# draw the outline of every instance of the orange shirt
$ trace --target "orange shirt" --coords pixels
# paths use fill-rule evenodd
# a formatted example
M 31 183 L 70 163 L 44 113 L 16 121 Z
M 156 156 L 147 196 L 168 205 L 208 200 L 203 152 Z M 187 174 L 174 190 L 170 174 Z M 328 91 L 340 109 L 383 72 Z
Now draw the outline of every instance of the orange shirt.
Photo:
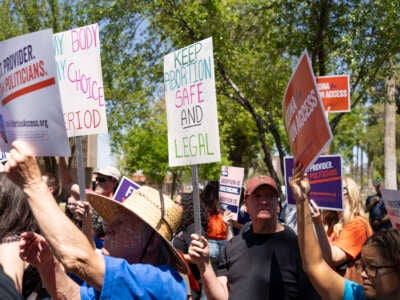
M 225 240 L 227 236 L 226 232 L 227 230 L 226 224 L 224 222 L 222 213 L 218 212 L 218 213 L 209 214 L 208 227 L 207 234 L 209 239 L 221 240 Z
M 338 237 L 334 240 L 333 245 L 338 247 L 354 260 L 361 252 L 362 247 L 368 237 L 373 233 L 368 221 L 361 217 L 357 216 L 349 223 L 345 224 L 340 233 Z

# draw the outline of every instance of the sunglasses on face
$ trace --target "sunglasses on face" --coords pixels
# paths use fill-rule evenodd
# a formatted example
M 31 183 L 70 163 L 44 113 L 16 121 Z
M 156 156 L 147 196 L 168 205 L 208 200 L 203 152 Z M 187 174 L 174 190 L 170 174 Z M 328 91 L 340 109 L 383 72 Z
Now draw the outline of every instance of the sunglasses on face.
M 108 180 L 107 177 L 96 177 L 95 181 L 99 183 L 103 183 L 107 181 Z

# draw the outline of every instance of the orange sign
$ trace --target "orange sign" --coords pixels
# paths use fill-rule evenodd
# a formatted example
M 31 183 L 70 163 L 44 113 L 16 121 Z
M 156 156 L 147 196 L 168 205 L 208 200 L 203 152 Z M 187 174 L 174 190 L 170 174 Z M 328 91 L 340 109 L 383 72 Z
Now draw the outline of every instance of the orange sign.
M 332 135 L 321 100 L 320 99 L 310 61 L 306 50 L 301 57 L 292 75 L 285 92 L 283 103 L 283 115 L 286 129 L 295 163 L 299 162 L 306 168 L 310 167 L 324 149 L 328 146 L 332 139 Z
M 335 75 L 333 76 L 321 76 L 316 78 L 320 95 L 326 112 L 350 112 L 350 98 L 349 75 Z

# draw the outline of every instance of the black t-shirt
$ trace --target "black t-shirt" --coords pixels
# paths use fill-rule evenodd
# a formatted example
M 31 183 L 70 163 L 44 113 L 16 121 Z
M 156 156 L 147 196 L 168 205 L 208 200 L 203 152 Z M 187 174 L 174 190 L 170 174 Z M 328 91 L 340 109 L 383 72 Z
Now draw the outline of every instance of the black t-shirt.
M 188 250 L 191 242 L 191 238 L 190 235 L 194 233 L 195 233 L 195 231 L 194 224 L 191 224 L 182 231 L 177 234 L 173 239 L 172 242 L 174 247 L 179 250 L 183 253 L 188 253 Z M 196 280 L 200 281 L 200 273 L 196 265 L 194 264 L 189 263 L 189 267 L 190 267 L 192 273 Z
M 2 267 L 0 265 L 0 299 L 9 300 L 21 300 L 23 299 L 16 289 L 14 283 L 11 278 L 7 276 L 4 272 Z
M 303 270 L 296 235 L 290 228 L 285 226 L 285 230 L 276 233 L 268 234 L 255 234 L 250 224 L 237 236 L 228 241 L 226 247 L 221 263 L 217 271 L 217 276 L 227 276 L 228 280 L 229 295 L 229 299 L 261 299 L 265 300 L 294 299 L 320 299 L 308 280 Z

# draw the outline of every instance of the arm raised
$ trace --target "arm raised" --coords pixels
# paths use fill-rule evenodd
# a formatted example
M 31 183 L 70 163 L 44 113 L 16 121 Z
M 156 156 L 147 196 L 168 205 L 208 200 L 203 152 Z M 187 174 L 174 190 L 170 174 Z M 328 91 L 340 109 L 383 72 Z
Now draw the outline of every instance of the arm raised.
M 10 179 L 20 186 L 28 197 L 28 201 L 31 209 L 39 225 L 43 235 L 53 250 L 54 254 L 63 265 L 67 271 L 76 275 L 97 289 L 101 289 L 105 271 L 105 263 L 103 257 L 95 252 L 90 243 L 83 233 L 71 222 L 61 210 L 55 200 L 41 176 L 40 170 L 35 157 L 27 150 L 28 148 L 24 142 L 17 141 L 13 143 L 13 148 L 10 152 L 10 157 L 5 167 L 5 170 Z
M 191 235 L 192 240 L 188 252 L 190 257 L 190 261 L 196 264 L 200 272 L 207 299 L 228 299 L 229 293 L 228 294 L 227 277 L 225 276 L 221 276 L 217 277 L 214 271 L 211 263 L 209 259 L 209 249 L 207 240 L 202 236 L 195 234 Z
M 342 299 L 344 291 L 344 278 L 337 274 L 324 260 L 322 254 L 318 241 L 314 232 L 312 221 L 312 216 L 308 202 L 309 200 L 308 195 L 310 191 L 310 185 L 308 180 L 304 173 L 302 166 L 297 165 L 295 168 L 295 172 L 290 182 L 290 186 L 294 197 L 296 201 L 298 232 L 298 240 L 303 267 L 314 287 L 323 299 Z

